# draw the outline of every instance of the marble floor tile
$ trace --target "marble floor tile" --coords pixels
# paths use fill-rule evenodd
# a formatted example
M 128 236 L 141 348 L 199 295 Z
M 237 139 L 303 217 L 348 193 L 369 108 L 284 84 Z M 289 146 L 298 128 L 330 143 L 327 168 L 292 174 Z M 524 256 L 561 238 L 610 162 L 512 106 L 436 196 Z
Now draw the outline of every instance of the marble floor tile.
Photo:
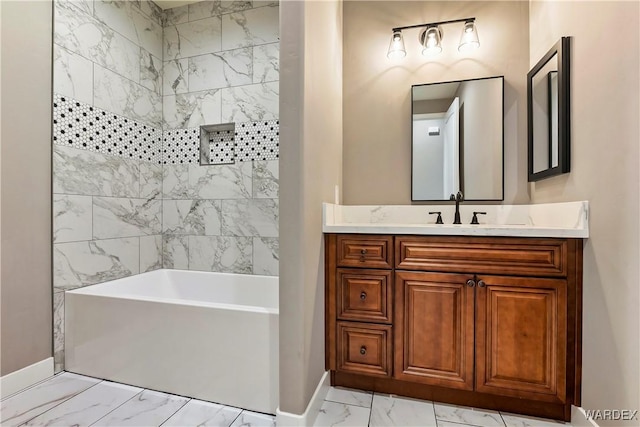
M 228 427 L 240 414 L 243 411 L 240 409 L 197 400 L 191 400 L 163 424 L 163 427 L 178 427 L 191 426 L 214 427 Z
M 470 424 L 463 424 L 446 421 L 438 420 L 437 423 L 437 427 L 477 427 Z
M 433 402 L 389 395 L 374 394 L 371 415 L 369 426 L 373 427 L 396 426 L 403 426 L 407 427 L 412 426 L 419 427 L 436 426 L 436 420 Z
M 331 387 L 324 400 L 328 401 L 362 407 L 371 408 L 373 394 L 372 392 L 338 387 Z
M 2 401 L 0 412 L 0 424 L 3 426 L 18 426 L 35 417 L 64 402 L 100 382 L 100 380 L 68 373 L 63 373 Z
M 231 425 L 231 427 L 276 427 L 275 417 L 273 416 L 244 410 Z
M 370 414 L 370 409 L 358 406 L 353 406 L 335 402 L 325 401 L 322 406 L 314 424 L 315 427 L 341 426 L 356 427 L 364 427 L 368 426 Z
M 142 391 L 142 389 L 111 382 L 103 381 L 100 383 L 77 395 L 48 411 L 29 421 L 24 425 L 31 426 L 89 426 L 103 417 Z
M 533 417 L 523 415 L 519 415 L 502 412 L 501 411 L 501 415 L 507 427 L 558 427 L 570 425 L 560 421 L 549 419 Z
M 106 416 L 101 419 L 93 425 L 96 426 L 159 426 L 174 414 L 188 402 L 189 398 L 148 390 L 144 390 Z
M 504 427 L 505 425 L 498 411 L 495 411 L 480 409 L 437 403 L 434 404 L 436 418 L 439 420 L 463 424 L 469 424 L 481 427 Z

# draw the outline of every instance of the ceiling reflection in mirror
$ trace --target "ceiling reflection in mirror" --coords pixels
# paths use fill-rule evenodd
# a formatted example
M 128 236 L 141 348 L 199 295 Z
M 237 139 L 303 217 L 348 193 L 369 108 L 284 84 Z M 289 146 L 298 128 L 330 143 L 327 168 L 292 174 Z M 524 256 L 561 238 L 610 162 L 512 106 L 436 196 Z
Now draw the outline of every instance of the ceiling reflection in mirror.
M 450 195 L 462 191 L 466 200 L 503 200 L 503 93 L 504 81 L 503 77 L 488 78 L 419 85 L 412 86 L 412 201 L 430 201 L 449 200 Z

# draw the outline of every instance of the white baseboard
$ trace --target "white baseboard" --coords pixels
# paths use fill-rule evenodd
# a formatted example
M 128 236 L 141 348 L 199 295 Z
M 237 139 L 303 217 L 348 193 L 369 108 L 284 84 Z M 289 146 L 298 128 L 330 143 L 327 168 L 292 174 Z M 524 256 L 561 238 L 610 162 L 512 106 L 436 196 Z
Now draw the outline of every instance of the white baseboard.
M 572 406 L 571 419 L 571 423 L 572 427 L 600 427 L 594 420 L 586 418 L 585 410 L 581 407 Z
M 0 397 L 3 399 L 54 375 L 54 361 L 53 357 L 51 357 L 1 377 L 0 378 Z
M 303 414 L 301 415 L 280 411 L 279 406 L 276 411 L 276 426 L 281 427 L 304 427 L 314 425 L 317 416 L 328 392 L 330 387 L 330 376 L 328 370 L 322 376 L 314 393 Z

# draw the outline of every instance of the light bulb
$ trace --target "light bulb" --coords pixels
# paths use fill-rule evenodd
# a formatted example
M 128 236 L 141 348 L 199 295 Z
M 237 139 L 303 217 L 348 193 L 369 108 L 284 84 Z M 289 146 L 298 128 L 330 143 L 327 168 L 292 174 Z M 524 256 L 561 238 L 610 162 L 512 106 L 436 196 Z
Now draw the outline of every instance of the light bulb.
M 387 57 L 391 59 L 398 59 L 402 58 L 406 56 L 406 52 L 404 44 L 403 37 L 401 31 L 393 31 L 392 38 L 388 50 Z
M 466 52 L 478 48 L 480 45 L 477 30 L 475 26 L 475 21 L 465 21 L 458 49 L 461 52 Z

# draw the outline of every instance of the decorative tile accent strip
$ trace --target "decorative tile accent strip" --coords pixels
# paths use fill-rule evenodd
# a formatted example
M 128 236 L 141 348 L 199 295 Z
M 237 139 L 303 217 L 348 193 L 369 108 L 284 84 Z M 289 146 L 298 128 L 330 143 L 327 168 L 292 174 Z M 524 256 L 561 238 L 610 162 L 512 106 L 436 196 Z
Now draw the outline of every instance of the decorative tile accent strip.
M 54 126 L 53 139 L 55 144 L 70 147 L 103 153 L 120 157 L 153 162 L 160 165 L 161 159 L 162 134 L 161 130 L 120 115 L 114 114 L 104 110 L 59 94 L 54 94 L 53 122 Z
M 275 160 L 279 158 L 279 120 L 269 120 L 260 122 L 248 122 L 236 124 L 236 161 L 269 160 Z
M 233 130 L 228 130 L 226 131 L 223 130 L 219 131 L 214 131 L 210 136 L 210 164 L 229 164 L 234 163 L 235 159 L 234 150 L 234 134 Z
M 175 129 L 163 130 L 163 164 L 178 164 L 199 163 L 199 127 L 197 128 Z
M 215 164 L 227 164 L 235 162 L 246 162 L 256 160 L 277 160 L 279 156 L 279 120 L 265 120 L 267 121 L 235 123 L 235 148 L 229 143 L 228 138 L 223 140 L 212 140 L 211 155 L 211 161 Z M 199 163 L 200 128 L 172 129 L 163 131 L 163 164 L 195 164 Z

